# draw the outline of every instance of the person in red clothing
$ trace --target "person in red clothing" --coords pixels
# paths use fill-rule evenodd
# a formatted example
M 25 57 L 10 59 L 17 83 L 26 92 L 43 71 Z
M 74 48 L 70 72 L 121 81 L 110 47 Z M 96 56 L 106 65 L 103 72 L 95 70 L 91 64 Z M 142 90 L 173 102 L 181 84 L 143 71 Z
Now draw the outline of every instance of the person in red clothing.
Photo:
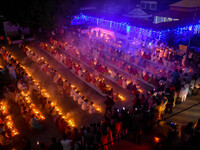
M 147 81 L 149 80 L 149 73 L 146 73 L 144 77 L 144 80 Z
M 138 70 L 135 68 L 134 67 L 132 73 L 135 77 L 135 75 L 138 75 Z
M 65 131 L 65 125 L 64 120 L 61 116 L 58 120 L 58 130 L 62 133 L 66 132 Z
M 0 39 L 0 44 L 3 44 L 4 42 L 4 38 L 1 34 Z
M 80 65 L 75 65 L 75 70 L 76 70 L 75 74 L 78 75 L 78 71 L 80 70 Z
M 107 146 L 108 140 L 108 134 L 106 130 L 103 130 L 101 137 L 101 143 L 103 146 L 103 150 L 108 150 L 108 144 Z
M 103 74 L 107 75 L 108 73 L 107 65 L 103 70 Z
M 151 51 L 147 56 L 147 58 L 145 59 L 151 60 Z
M 132 53 L 129 61 L 135 63 L 135 59 L 133 54 Z
M 122 76 L 121 75 L 117 82 L 118 85 L 122 86 L 122 82 L 123 82 Z
M 115 135 L 116 139 L 120 139 L 121 138 L 122 126 L 122 121 L 118 118 L 116 123 L 115 126 Z
M 72 61 L 69 61 L 68 66 L 69 69 L 72 69 Z
M 104 85 L 103 81 L 100 81 L 99 84 L 99 88 L 102 92 L 103 91 L 103 87 Z
M 96 85 L 96 77 L 98 76 L 94 75 L 92 77 L 92 84 Z
M 105 117 L 109 112 L 111 116 L 112 114 L 112 108 L 115 102 L 114 101 L 112 97 L 108 96 L 106 97 L 106 101 L 103 103 L 106 104 Z
M 143 59 L 147 59 L 147 56 L 145 51 L 142 56 Z
M 102 74 L 103 70 L 103 68 L 100 64 L 97 69 L 99 73 L 100 71 Z
M 89 72 L 86 72 L 86 78 L 85 78 L 87 82 L 91 82 L 91 80 L 92 80 Z

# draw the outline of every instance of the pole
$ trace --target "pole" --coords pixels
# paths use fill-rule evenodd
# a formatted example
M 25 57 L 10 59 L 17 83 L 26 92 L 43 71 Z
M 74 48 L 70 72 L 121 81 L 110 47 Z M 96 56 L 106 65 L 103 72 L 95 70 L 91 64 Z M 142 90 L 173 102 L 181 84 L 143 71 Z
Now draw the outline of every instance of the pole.
M 189 50 L 189 45 L 190 47 L 191 39 L 193 30 L 193 26 L 192 24 L 192 28 L 190 32 L 189 39 L 188 43 L 187 50 Z M 193 19 L 193 24 L 196 18 L 197 8 L 197 7 L 196 7 Z

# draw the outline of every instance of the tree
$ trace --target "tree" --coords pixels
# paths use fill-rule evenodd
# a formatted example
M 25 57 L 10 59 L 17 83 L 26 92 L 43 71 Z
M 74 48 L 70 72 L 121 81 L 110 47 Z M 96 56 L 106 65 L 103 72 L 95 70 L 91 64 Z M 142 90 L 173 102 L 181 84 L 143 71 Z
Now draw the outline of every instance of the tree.
M 68 15 L 72 15 L 75 11 L 77 8 L 78 4 L 77 2 L 76 4 L 74 0 L 7 0 L 2 4 L 0 6 L 0 14 L 4 16 L 11 24 L 18 24 L 22 27 L 29 27 L 33 29 L 37 29 L 41 27 L 42 28 L 48 30 L 48 29 L 52 29 L 56 27 L 61 23 L 64 21 L 58 21 L 62 18 L 65 18 L 67 14 Z

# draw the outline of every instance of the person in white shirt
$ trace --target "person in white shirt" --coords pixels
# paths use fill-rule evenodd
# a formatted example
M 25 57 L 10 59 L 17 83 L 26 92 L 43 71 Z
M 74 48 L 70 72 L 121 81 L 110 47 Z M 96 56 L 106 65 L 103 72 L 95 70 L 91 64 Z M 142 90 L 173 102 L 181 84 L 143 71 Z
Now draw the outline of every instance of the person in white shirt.
M 122 86 L 125 90 L 127 86 L 127 79 L 124 79 L 122 83 Z
M 112 71 L 110 75 L 112 79 L 113 78 L 114 78 L 116 74 L 115 71 Z
M 67 135 L 65 133 L 63 136 L 63 140 L 60 141 L 61 145 L 62 143 L 63 150 L 71 150 L 72 149 L 71 145 L 72 141 L 71 139 L 67 139 Z
M 185 85 L 183 85 L 180 91 L 179 96 L 181 98 L 181 102 L 184 102 L 185 101 L 187 96 L 185 92 L 186 92 L 186 90 L 184 86 Z
M 75 89 L 73 87 L 70 92 L 70 95 L 72 98 L 75 92 Z
M 55 82 L 56 84 L 59 79 L 59 74 L 56 72 L 54 77 L 53 80 L 54 84 Z
M 187 55 L 185 54 L 182 59 L 182 62 L 181 63 L 183 67 L 185 67 L 185 63 L 187 58 Z
M 185 90 L 185 92 L 184 92 L 186 96 L 186 98 L 189 92 L 189 84 L 187 82 L 184 86 Z
M 81 106 L 81 109 L 84 110 L 88 110 L 88 101 L 89 100 L 85 99 Z
M 78 91 L 76 92 L 74 92 L 73 95 L 73 99 L 74 101 L 78 101 L 79 97 L 82 97 L 78 94 L 81 92 Z
M 197 95 L 200 89 L 200 78 L 199 76 L 195 82 L 195 90 L 194 95 Z
M 95 113 L 95 109 L 93 105 L 93 103 L 92 101 L 89 107 L 89 114 L 91 114 Z
M 84 98 L 86 97 L 82 96 L 81 98 L 81 95 L 78 99 L 78 104 L 81 105 L 82 105 L 83 101 L 84 103 Z
M 195 88 L 199 89 L 200 87 L 200 77 L 198 77 L 195 83 Z
M 83 74 L 81 67 L 78 72 L 78 76 L 81 77 Z

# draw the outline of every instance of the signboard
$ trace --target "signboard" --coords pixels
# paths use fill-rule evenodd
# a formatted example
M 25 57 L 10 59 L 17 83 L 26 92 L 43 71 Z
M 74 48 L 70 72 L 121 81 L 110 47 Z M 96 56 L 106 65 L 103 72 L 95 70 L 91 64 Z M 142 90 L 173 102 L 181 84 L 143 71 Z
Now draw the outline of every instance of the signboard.
M 187 46 L 180 44 L 179 45 L 179 49 L 186 52 L 187 50 Z

